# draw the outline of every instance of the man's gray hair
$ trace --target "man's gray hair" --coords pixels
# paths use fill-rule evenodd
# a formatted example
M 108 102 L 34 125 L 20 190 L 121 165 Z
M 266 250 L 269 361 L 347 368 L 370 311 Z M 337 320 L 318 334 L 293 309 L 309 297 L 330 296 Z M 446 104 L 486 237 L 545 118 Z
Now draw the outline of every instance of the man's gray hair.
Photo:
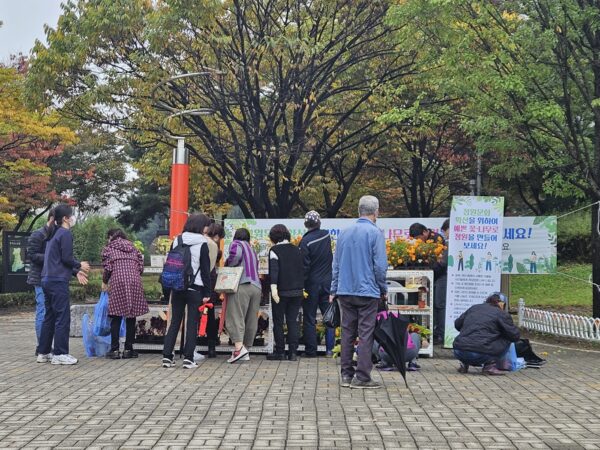
M 367 195 L 360 198 L 359 202 L 358 209 L 359 216 L 367 216 L 376 214 L 379 209 L 379 202 L 377 198 L 371 195 Z

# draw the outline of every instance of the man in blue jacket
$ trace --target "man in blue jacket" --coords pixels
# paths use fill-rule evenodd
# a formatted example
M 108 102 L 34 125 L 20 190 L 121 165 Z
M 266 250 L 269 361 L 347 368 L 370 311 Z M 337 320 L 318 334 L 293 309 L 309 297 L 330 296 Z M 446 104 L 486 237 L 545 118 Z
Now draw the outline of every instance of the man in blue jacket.
M 304 224 L 308 231 L 303 235 L 300 246 L 304 259 L 304 279 L 305 289 L 309 297 L 303 301 L 303 338 L 305 346 L 305 357 L 317 357 L 317 349 L 316 317 L 318 307 L 323 314 L 327 310 L 332 276 L 332 263 L 333 257 L 331 245 L 331 238 L 328 230 L 322 230 L 320 216 L 317 211 L 309 211 L 305 216 Z M 326 343 L 326 356 L 331 357 L 335 338 L 333 328 L 327 328 L 325 339 Z
M 360 217 L 356 223 L 343 231 L 338 239 L 334 258 L 330 302 L 337 296 L 340 304 L 342 324 L 341 374 L 343 387 L 366 389 L 381 388 L 380 384 L 371 379 L 372 362 L 371 357 L 379 298 L 387 300 L 387 287 L 386 282 L 387 260 L 385 238 L 375 224 L 379 211 L 379 200 L 372 196 L 363 196 L 359 201 L 358 213 Z M 355 338 L 359 336 L 358 361 L 356 369 L 352 365 Z

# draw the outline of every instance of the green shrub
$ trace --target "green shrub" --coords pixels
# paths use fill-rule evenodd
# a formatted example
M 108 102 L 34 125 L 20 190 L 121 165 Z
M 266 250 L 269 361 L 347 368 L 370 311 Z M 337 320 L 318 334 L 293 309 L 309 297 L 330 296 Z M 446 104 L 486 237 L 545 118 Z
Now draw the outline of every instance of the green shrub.
M 11 307 L 26 307 L 35 306 L 35 295 L 33 291 L 27 291 L 29 292 L 7 293 L 0 294 L 0 310 Z
M 591 218 L 590 211 L 588 210 L 558 219 L 558 238 L 557 247 L 558 257 L 560 261 L 582 262 L 587 262 L 591 261 Z

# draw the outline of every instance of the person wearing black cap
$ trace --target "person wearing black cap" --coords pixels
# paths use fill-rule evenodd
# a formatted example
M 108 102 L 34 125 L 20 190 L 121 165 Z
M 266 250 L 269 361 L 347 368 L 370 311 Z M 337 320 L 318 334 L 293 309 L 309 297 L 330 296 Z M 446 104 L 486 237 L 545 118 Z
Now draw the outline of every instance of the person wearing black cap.
M 520 338 L 520 331 L 514 324 L 509 314 L 503 310 L 507 300 L 504 294 L 497 292 L 490 295 L 483 304 L 478 304 L 471 307 L 460 316 L 455 322 L 455 328 L 460 332 L 453 344 L 455 357 L 461 362 L 458 371 L 462 373 L 467 373 L 470 366 L 483 366 L 482 373 L 488 375 L 501 375 L 505 373 L 497 369 L 495 363 L 507 350 L 512 342 L 517 342 Z
M 333 256 L 331 246 L 331 238 L 329 232 L 321 229 L 321 222 L 319 213 L 315 211 L 309 211 L 305 216 L 304 224 L 308 231 L 303 235 L 300 246 L 304 259 L 304 283 L 308 298 L 303 301 L 303 338 L 305 346 L 304 357 L 317 357 L 317 350 L 316 316 L 318 307 L 324 314 L 329 304 L 329 294 L 331 285 Z M 327 328 L 325 337 L 326 343 L 326 356 L 331 358 L 335 340 L 335 329 Z

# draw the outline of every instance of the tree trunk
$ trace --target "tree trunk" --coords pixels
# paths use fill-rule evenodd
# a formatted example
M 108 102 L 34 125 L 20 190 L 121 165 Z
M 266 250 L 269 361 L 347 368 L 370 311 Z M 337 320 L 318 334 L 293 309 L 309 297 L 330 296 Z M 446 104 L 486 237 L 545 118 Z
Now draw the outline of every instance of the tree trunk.
M 592 315 L 595 317 L 600 318 L 600 291 L 597 287 L 600 283 L 600 234 L 598 233 L 600 206 L 597 202 L 592 208 L 592 265 L 592 278 L 595 285 L 592 286 L 593 294 Z

